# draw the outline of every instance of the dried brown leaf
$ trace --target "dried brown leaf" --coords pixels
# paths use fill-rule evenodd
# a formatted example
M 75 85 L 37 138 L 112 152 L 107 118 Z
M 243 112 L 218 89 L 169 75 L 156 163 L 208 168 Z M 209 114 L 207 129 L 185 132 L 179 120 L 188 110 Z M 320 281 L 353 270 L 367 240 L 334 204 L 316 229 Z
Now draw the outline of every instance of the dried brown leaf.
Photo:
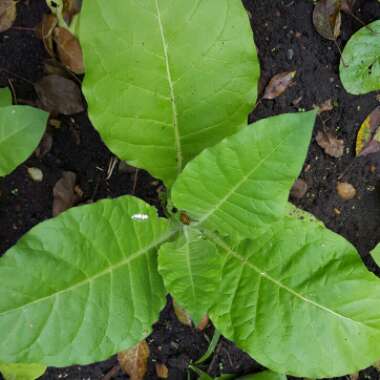
M 334 107 L 332 99 L 328 99 L 318 106 L 318 112 L 321 113 L 330 111 L 334 109 Z
M 166 365 L 161 363 L 156 363 L 155 365 L 156 373 L 157 377 L 161 379 L 167 379 L 168 377 L 168 369 Z
M 326 132 L 318 132 L 316 138 L 316 140 L 318 144 L 325 152 L 327 154 L 332 157 L 338 158 L 342 156 L 344 152 L 344 141 L 341 139 L 339 139 L 335 136 L 330 133 Z
M 37 37 L 41 39 L 43 41 L 45 48 L 51 57 L 54 57 L 53 34 L 53 32 L 56 27 L 58 23 L 58 21 L 55 15 L 51 14 L 44 14 L 41 23 L 37 26 L 36 31 Z
M 78 85 L 74 82 L 66 78 L 53 74 L 45 77 L 35 84 L 35 89 L 41 104 L 41 108 L 53 114 L 59 114 L 70 115 L 83 112 L 85 108 L 83 103 L 81 91 Z
M 176 301 L 174 299 L 173 304 L 173 308 L 178 320 L 184 325 L 192 327 L 192 321 L 189 315 L 186 310 L 179 305 L 178 305 Z
M 84 74 L 83 54 L 78 38 L 65 28 L 57 27 L 54 31 L 54 41 L 56 42 L 57 48 L 58 56 L 63 65 L 65 65 L 68 69 L 77 74 Z
M 346 200 L 350 200 L 354 198 L 356 194 L 356 190 L 350 183 L 344 182 L 338 182 L 337 187 L 337 192 L 341 199 Z
M 325 38 L 331 40 L 335 41 L 339 37 L 341 30 L 341 0 L 319 0 L 314 8 L 313 15 L 313 21 L 315 28 L 320 35 Z
M 144 377 L 147 371 L 147 365 L 148 359 L 150 354 L 149 347 L 145 340 L 128 350 L 122 352 L 118 354 L 118 358 L 120 365 L 122 369 L 130 378 L 130 380 L 143 380 Z
M 64 18 L 68 25 L 69 24 L 70 24 L 74 16 L 80 12 L 82 5 L 82 0 L 64 0 L 64 4 L 63 11 Z
M 0 3 L 0 32 L 3 32 L 9 29 L 13 24 L 16 18 L 17 11 L 16 7 L 17 3 L 15 1 L 11 0 L 1 0 Z
M 307 184 L 304 180 L 300 179 L 297 179 L 295 183 L 294 183 L 290 192 L 291 197 L 294 198 L 299 199 L 303 198 L 306 193 L 308 189 L 308 185 Z
M 356 0 L 341 0 L 341 10 L 346 13 L 348 14 L 352 14 L 353 8 L 355 4 Z
M 52 135 L 48 130 L 44 135 L 40 143 L 35 152 L 35 154 L 37 158 L 41 158 L 45 156 L 48 152 L 49 153 L 52 147 L 53 143 L 53 137 Z
M 380 151 L 380 106 L 378 106 L 367 116 L 365 120 L 362 124 L 359 130 L 356 141 L 356 156 L 365 156 L 371 153 L 375 153 Z
M 207 327 L 209 323 L 209 319 L 208 315 L 205 315 L 201 320 L 197 326 L 197 328 L 199 331 L 203 331 Z
M 55 185 L 53 189 L 53 216 L 56 216 L 73 206 L 78 200 L 78 197 L 75 192 L 76 174 L 72 172 L 67 171 L 62 173 L 62 177 Z
M 291 71 L 289 72 L 283 72 L 276 75 L 271 79 L 264 92 L 263 99 L 267 99 L 269 100 L 274 99 L 284 93 L 291 84 L 293 84 L 293 80 L 296 74 L 296 71 Z

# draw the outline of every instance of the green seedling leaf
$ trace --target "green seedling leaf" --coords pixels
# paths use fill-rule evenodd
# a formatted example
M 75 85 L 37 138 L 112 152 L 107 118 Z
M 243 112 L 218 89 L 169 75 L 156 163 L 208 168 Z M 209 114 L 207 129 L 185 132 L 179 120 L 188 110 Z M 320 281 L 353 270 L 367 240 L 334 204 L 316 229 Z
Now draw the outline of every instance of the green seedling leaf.
M 210 317 L 217 329 L 263 365 L 276 372 L 309 378 L 334 377 L 354 372 L 369 366 L 380 357 L 380 317 L 380 283 L 377 277 L 367 270 L 353 246 L 340 236 L 332 232 L 303 212 L 297 210 L 297 215 L 286 217 L 261 235 L 249 240 L 235 241 L 223 239 L 210 232 L 209 236 L 219 248 L 224 257 L 222 285 L 218 293 L 221 295 L 209 312 Z
M 376 264 L 380 267 L 380 244 L 379 244 L 371 251 L 371 255 Z
M 0 89 L 0 107 L 4 107 L 11 106 L 12 104 L 13 99 L 12 98 L 12 94 L 9 88 L 7 87 Z
M 46 366 L 39 364 L 24 364 L 20 363 L 10 364 L 0 364 L 0 371 L 2 375 L 5 380 L 33 380 L 37 379 L 43 375 L 47 369 Z
M 185 226 L 181 235 L 176 241 L 162 245 L 159 251 L 159 272 L 163 277 L 166 288 L 171 293 L 173 297 L 184 309 L 189 311 L 193 321 L 198 324 L 207 313 L 210 301 L 216 297 L 216 292 L 220 284 L 220 275 L 222 262 L 215 245 L 211 242 L 207 240 L 197 231 Z
M 133 346 L 146 337 L 164 304 L 166 292 L 157 269 L 157 248 L 174 234 L 167 220 L 158 218 L 156 210 L 141 200 L 127 196 L 72 209 L 35 227 L 0 259 L 0 277 L 4 285 L 0 289 L 0 362 L 38 362 L 46 365 L 65 366 L 72 364 L 83 364 L 105 359 L 116 353 Z
M 9 106 L 0 108 L 0 177 L 4 176 L 10 173 L 20 164 L 28 158 L 37 147 L 44 133 L 49 115 L 45 112 L 28 106 Z
M 380 90 L 380 20 L 376 20 L 367 26 L 362 28 L 351 37 L 344 50 L 342 55 L 342 59 L 340 65 L 340 78 L 346 90 L 350 93 L 355 95 L 364 94 L 373 91 Z
M 164 180 L 169 187 L 186 164 L 206 147 L 213 145 L 225 137 L 233 134 L 246 124 L 247 116 L 256 101 L 259 66 L 248 16 L 241 2 L 233 0 L 182 0 L 170 1 L 154 0 L 146 2 L 131 0 L 114 0 L 111 7 L 108 0 L 94 0 L 84 2 L 81 14 L 79 38 L 83 49 L 86 72 L 83 88 L 89 107 L 90 118 L 107 145 L 117 156 L 135 166 L 146 169 L 154 176 Z
M 235 380 L 287 380 L 287 376 L 283 374 L 281 374 L 267 370 L 268 371 L 264 371 L 257 373 L 241 377 Z
M 187 166 L 173 187 L 172 198 L 176 207 L 187 212 L 194 225 L 229 234 L 239 233 L 243 236 L 250 237 L 284 215 L 290 189 L 298 176 L 305 159 L 314 124 L 316 113 L 312 111 L 307 113 L 287 114 L 268 118 L 257 122 L 215 146 L 203 152 Z

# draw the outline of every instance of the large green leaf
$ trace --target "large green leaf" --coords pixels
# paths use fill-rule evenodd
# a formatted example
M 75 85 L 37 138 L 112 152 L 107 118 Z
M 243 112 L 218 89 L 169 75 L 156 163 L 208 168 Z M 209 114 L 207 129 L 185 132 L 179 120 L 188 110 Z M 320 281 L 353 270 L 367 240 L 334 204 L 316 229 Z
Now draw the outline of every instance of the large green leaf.
M 261 372 L 249 375 L 244 376 L 237 379 L 235 380 L 287 380 L 287 376 L 283 374 L 281 374 L 267 370 Z
M 340 78 L 346 90 L 350 93 L 355 95 L 368 93 L 368 92 L 380 90 L 380 41 L 379 37 L 380 31 L 380 20 L 378 20 L 364 27 L 354 34 L 347 44 L 343 52 L 340 67 Z
M 33 380 L 37 379 L 43 375 L 46 370 L 46 366 L 39 364 L 24 364 L 20 363 L 16 364 L 0 364 L 0 372 L 5 380 Z
M 376 264 L 380 267 L 380 244 L 379 244 L 371 251 L 371 255 Z
M 222 276 L 222 285 L 219 291 L 220 296 L 210 311 L 210 316 L 216 328 L 263 365 L 277 372 L 308 378 L 333 377 L 355 372 L 370 365 L 380 357 L 380 280 L 367 270 L 356 251 L 344 238 L 330 231 L 320 224 L 301 214 L 300 218 L 293 216 L 285 218 L 263 234 L 252 239 L 235 242 L 224 240 L 210 232 L 210 237 L 219 247 L 224 256 L 224 266 Z
M 238 233 L 250 238 L 262 227 L 266 226 L 282 216 L 286 207 L 290 189 L 299 174 L 305 159 L 315 119 L 315 112 L 288 114 L 277 116 L 262 120 L 226 139 L 214 147 L 207 149 L 191 162 L 187 166 L 174 185 L 172 193 L 173 202 L 177 208 L 186 210 L 196 225 L 226 233 Z
M 205 148 L 234 133 L 244 125 L 256 99 L 259 65 L 247 14 L 240 0 L 140 0 L 113 0 L 111 7 L 109 0 L 84 1 L 80 24 L 80 38 L 84 53 L 86 73 L 83 89 L 89 105 L 90 118 L 111 150 L 122 159 L 147 170 L 153 175 L 164 180 L 167 185 L 171 184 L 187 162 Z
M 205 239 L 200 232 L 185 226 L 182 233 L 176 241 L 162 245 L 159 251 L 159 271 L 164 279 L 165 287 L 172 295 L 186 310 L 191 311 L 191 316 L 197 325 L 207 313 L 211 300 L 217 296 L 216 292 L 220 284 L 220 277 L 222 261 L 215 244 Z
M 36 362 L 56 366 L 65 366 L 74 363 L 88 363 L 104 359 L 115 353 L 134 345 L 149 334 L 152 324 L 158 317 L 158 313 L 164 305 L 166 292 L 157 270 L 157 248 L 174 233 L 167 220 L 158 218 L 155 209 L 138 199 L 126 196 L 113 200 L 107 200 L 73 209 L 35 227 L 0 259 L 0 276 L 2 283 L 0 290 L 0 362 Z
M 48 117 L 46 112 L 27 106 L 10 106 L 0 108 L 0 177 L 8 174 L 29 157 L 37 146 L 41 139 L 45 130 Z
M 0 88 L 0 107 L 4 107 L 12 105 L 12 94 L 8 87 L 4 87 L 6 88 Z

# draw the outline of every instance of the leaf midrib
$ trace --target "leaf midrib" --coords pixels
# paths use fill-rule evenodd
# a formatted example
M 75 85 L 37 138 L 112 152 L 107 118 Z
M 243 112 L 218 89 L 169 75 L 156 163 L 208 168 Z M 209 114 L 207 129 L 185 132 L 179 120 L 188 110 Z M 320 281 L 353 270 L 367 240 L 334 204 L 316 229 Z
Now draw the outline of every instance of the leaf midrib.
M 362 325 L 366 328 L 378 331 L 378 330 L 364 323 L 345 316 L 321 304 L 306 297 L 300 293 L 277 280 L 266 272 L 250 262 L 245 258 L 235 251 L 226 243 L 213 232 L 206 230 L 202 232 L 204 232 L 210 240 L 223 249 L 229 254 L 241 262 L 243 266 L 247 265 L 254 271 L 259 275 L 259 278 L 264 278 L 275 285 L 283 289 L 288 292 L 294 296 L 311 305 L 315 307 L 331 314 L 335 317 L 346 320 L 353 323 Z
M 208 218 L 212 215 L 225 203 L 226 203 L 233 194 L 255 173 L 255 171 L 259 169 L 263 163 L 273 155 L 284 143 L 290 136 L 297 131 L 292 130 L 287 136 L 266 155 L 245 175 L 243 176 L 241 180 L 237 182 L 237 184 L 230 189 L 224 197 L 195 223 L 194 222 L 194 226 L 198 226 L 205 222 Z
M 168 82 L 170 93 L 170 99 L 172 110 L 172 121 L 174 133 L 174 137 L 176 149 L 176 167 L 177 175 L 179 175 L 182 170 L 183 162 L 183 157 L 181 144 L 181 140 L 179 131 L 178 118 L 178 112 L 176 102 L 176 98 L 174 88 L 174 84 L 170 67 L 168 49 L 164 27 L 162 21 L 161 13 L 159 5 L 158 0 L 155 0 L 156 10 L 159 27 L 163 50 Z
M 159 246 L 163 243 L 168 240 L 177 233 L 177 228 L 172 228 L 170 231 L 149 245 L 143 248 L 119 262 L 94 275 L 63 289 L 32 301 L 21 305 L 12 309 L 9 309 L 5 311 L 0 313 L 0 317 L 3 317 L 14 312 L 21 310 L 25 308 L 36 304 L 41 303 L 49 299 L 68 292 L 73 291 L 85 285 L 89 284 L 98 279 L 115 271 L 121 267 L 129 265 L 131 262 L 147 253 L 154 248 Z

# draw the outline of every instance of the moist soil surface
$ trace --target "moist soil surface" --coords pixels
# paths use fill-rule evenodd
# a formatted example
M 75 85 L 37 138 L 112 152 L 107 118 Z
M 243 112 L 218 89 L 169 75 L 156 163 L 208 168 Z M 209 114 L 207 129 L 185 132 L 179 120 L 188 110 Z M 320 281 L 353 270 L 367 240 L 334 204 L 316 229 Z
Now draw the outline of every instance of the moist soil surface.
M 333 230 L 342 235 L 354 244 L 369 269 L 380 276 L 380 272 L 368 253 L 380 240 L 380 153 L 355 159 L 355 141 L 358 128 L 365 118 L 379 103 L 374 93 L 363 96 L 349 96 L 340 83 L 338 72 L 340 54 L 334 42 L 323 39 L 315 30 L 312 23 L 313 2 L 309 0 L 244 0 L 244 4 L 249 12 L 262 67 L 260 93 L 273 75 L 286 71 L 297 70 L 296 83 L 274 101 L 262 100 L 249 117 L 250 122 L 273 115 L 311 108 L 331 99 L 336 105 L 332 111 L 322 113 L 318 118 L 308 156 L 301 177 L 309 188 L 303 197 L 290 200 L 299 207 L 311 212 Z M 33 226 L 42 221 L 52 217 L 53 187 L 64 171 L 71 171 L 77 174 L 77 184 L 83 192 L 80 203 L 89 203 L 104 198 L 132 194 L 160 208 L 158 194 L 162 188 L 160 183 L 143 171 L 130 168 L 108 170 L 114 157 L 105 146 L 84 113 L 67 117 L 59 117 L 61 128 L 52 129 L 53 143 L 51 150 L 40 159 L 35 154 L 10 175 L 0 180 L 0 254 L 2 254 Z M 12 86 L 17 103 L 28 103 L 37 101 L 32 84 L 44 76 L 44 62 L 49 58 L 42 43 L 36 36 L 33 29 L 48 10 L 43 0 L 21 0 L 18 4 L 18 14 L 15 26 L 0 35 L 0 87 Z M 155 362 L 167 365 L 170 380 L 188 379 L 187 366 L 190 361 L 198 359 L 206 350 L 213 333 L 212 325 L 201 331 L 181 324 L 175 316 L 170 298 L 148 340 L 151 352 L 146 379 L 156 379 Z M 259 371 L 261 367 L 227 340 L 221 339 L 213 355 L 202 368 L 215 377 L 221 371 L 240 375 Z M 112 358 L 107 361 L 86 366 L 75 366 L 67 368 L 50 368 L 41 379 L 97 380 L 113 374 L 115 379 L 128 379 L 117 368 L 117 358 Z M 333 132 L 344 141 L 344 155 L 338 159 L 326 155 L 315 141 L 317 131 Z M 357 0 L 354 12 L 365 24 L 380 17 L 380 3 L 376 0 Z M 341 36 L 337 43 L 342 47 L 361 24 L 349 15 L 343 15 Z M 356 198 L 345 202 L 337 195 L 336 186 L 338 181 L 351 183 L 357 191 Z M 40 167 L 44 176 L 42 182 L 35 182 L 28 177 L 27 167 Z M 372 367 L 359 374 L 360 379 L 379 380 L 379 373 Z

